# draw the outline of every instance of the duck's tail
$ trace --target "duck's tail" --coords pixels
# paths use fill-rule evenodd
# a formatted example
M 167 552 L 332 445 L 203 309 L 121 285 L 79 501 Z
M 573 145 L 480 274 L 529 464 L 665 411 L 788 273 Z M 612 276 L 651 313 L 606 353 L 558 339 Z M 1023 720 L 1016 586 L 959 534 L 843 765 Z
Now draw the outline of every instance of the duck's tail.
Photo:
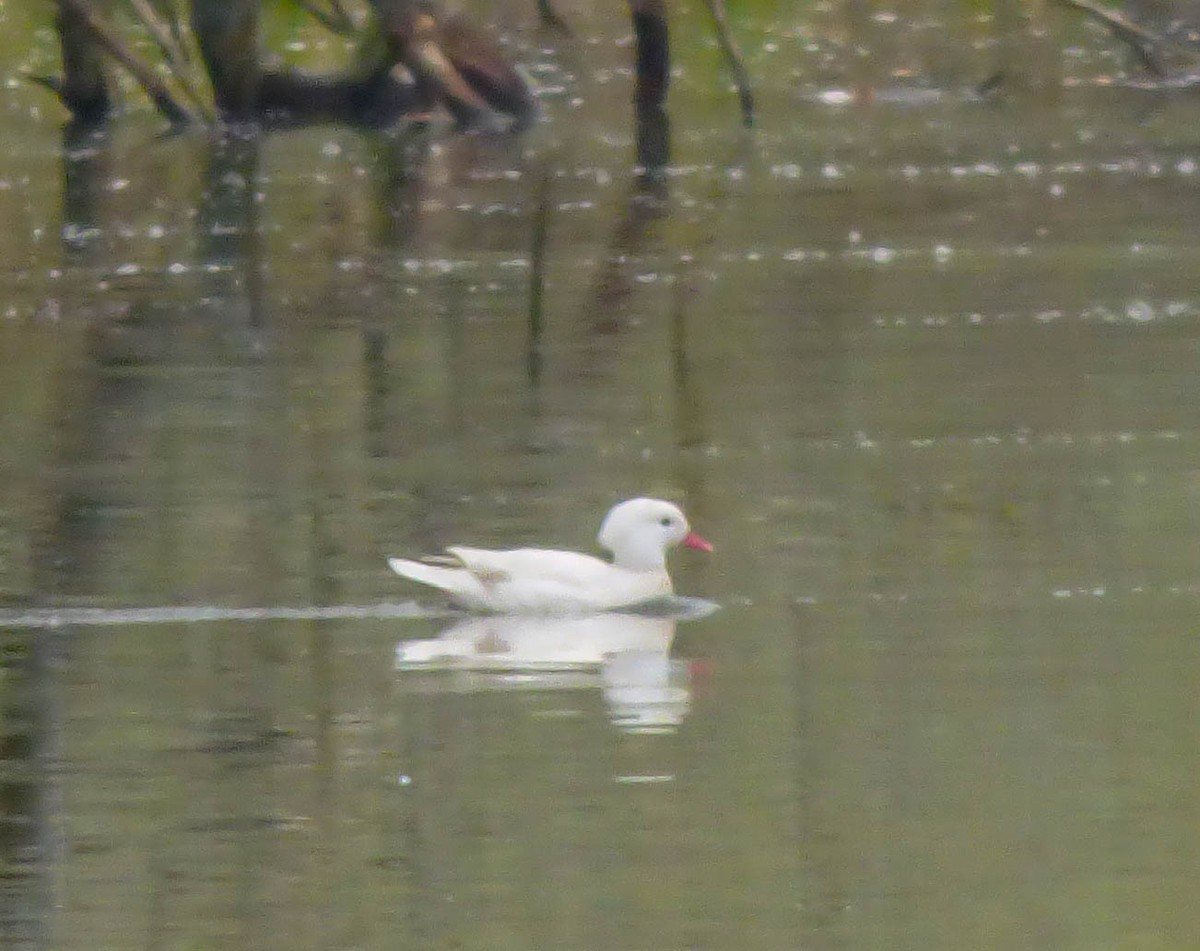
M 485 593 L 480 581 L 466 568 L 431 564 L 400 558 L 393 557 L 387 559 L 388 566 L 397 574 L 415 581 L 447 592 L 453 599 L 468 605 L 478 601 Z

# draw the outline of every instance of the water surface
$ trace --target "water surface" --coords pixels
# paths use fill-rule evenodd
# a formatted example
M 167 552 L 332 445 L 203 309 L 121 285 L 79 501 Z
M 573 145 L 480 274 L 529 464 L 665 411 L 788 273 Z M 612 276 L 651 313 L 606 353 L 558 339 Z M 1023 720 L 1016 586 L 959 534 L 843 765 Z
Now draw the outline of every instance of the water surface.
M 903 11 L 858 23 L 818 9 L 792 19 L 742 23 L 762 102 L 760 127 L 745 135 L 698 23 L 681 14 L 670 170 L 660 182 L 635 175 L 621 10 L 580 12 L 583 53 L 519 44 L 543 82 L 547 120 L 521 139 L 452 137 L 444 128 L 387 139 L 329 127 L 217 147 L 197 134 L 163 139 L 147 114 L 124 116 L 109 138 L 66 152 L 48 104 L 25 86 L 12 91 L 0 168 L 3 249 L 0 588 L 4 598 L 0 932 L 12 948 L 980 948 L 1180 948 L 1195 940 L 1200 814 L 1197 786 L 1200 429 L 1196 102 L 1104 83 L 1120 67 L 1097 35 L 1063 26 L 1033 62 L 1053 83 L 984 103 L 970 89 L 1002 55 L 985 22 L 955 11 Z M 677 590 L 721 603 L 718 613 L 663 628 L 616 625 L 622 651 L 550 666 L 395 663 L 463 622 L 387 572 L 383 557 L 459 543 L 588 547 L 607 507 L 635 493 L 674 498 L 718 551 L 675 555 Z M 555 632 L 457 629 L 463 654 L 488 657 Z

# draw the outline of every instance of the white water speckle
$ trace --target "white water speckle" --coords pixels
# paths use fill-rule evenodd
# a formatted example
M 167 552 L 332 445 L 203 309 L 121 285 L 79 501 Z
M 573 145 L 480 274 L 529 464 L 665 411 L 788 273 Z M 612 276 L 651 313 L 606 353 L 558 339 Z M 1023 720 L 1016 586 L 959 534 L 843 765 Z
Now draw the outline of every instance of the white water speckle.
M 1138 322 L 1148 322 L 1154 320 L 1155 316 L 1154 308 L 1149 302 L 1142 300 L 1134 300 L 1127 304 L 1125 313 L 1128 319 Z
M 820 92 L 816 97 L 818 101 L 826 105 L 835 106 L 841 106 L 854 102 L 854 95 L 850 91 L 843 89 L 831 89 Z

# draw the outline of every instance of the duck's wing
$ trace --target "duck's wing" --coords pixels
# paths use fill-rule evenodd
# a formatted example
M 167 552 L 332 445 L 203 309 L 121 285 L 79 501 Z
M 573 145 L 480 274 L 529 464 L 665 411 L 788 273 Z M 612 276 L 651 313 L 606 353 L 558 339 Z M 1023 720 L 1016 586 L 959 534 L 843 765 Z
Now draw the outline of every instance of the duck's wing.
M 612 568 L 600 559 L 578 553 L 536 549 L 523 549 L 498 551 L 460 546 L 446 548 L 446 554 L 423 557 L 420 561 L 401 558 L 388 558 L 388 565 L 396 574 L 444 591 L 456 600 L 470 607 L 502 611 L 534 605 L 542 598 L 560 599 L 571 592 L 596 586 Z
M 488 593 L 488 607 L 499 612 L 568 612 L 616 607 L 670 592 L 670 582 L 665 573 L 636 573 L 623 570 L 600 558 L 576 552 L 529 548 L 504 551 L 454 547 L 447 551 L 458 559 Z
M 578 587 L 584 589 L 603 585 L 611 576 L 614 570 L 611 564 L 594 556 L 568 551 L 528 548 L 505 550 L 492 550 L 453 545 L 445 550 L 459 565 L 472 573 L 485 585 L 495 585 L 507 582 L 517 584 L 539 581 Z
M 665 573 L 638 573 L 626 571 L 596 557 L 575 552 L 540 549 L 491 550 L 457 546 L 447 548 L 446 555 L 419 561 L 391 557 L 387 562 L 395 573 L 447 592 L 451 598 L 469 608 L 495 612 L 524 612 L 553 613 L 618 607 L 670 592 L 670 582 Z

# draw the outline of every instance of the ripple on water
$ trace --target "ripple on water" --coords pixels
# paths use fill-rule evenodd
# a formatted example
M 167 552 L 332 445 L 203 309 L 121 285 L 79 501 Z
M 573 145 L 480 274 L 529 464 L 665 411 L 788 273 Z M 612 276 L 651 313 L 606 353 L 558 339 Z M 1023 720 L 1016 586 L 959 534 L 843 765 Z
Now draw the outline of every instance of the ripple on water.
M 34 609 L 22 612 L 12 611 L 0 612 L 0 628 L 56 628 L 66 626 L 121 626 L 143 624 L 184 624 L 218 622 L 278 620 L 331 620 L 410 619 L 448 616 L 449 612 L 410 602 L 355 605 L 298 607 L 283 606 L 235 608 L 216 606 L 163 606 L 113 609 L 91 608 Z

